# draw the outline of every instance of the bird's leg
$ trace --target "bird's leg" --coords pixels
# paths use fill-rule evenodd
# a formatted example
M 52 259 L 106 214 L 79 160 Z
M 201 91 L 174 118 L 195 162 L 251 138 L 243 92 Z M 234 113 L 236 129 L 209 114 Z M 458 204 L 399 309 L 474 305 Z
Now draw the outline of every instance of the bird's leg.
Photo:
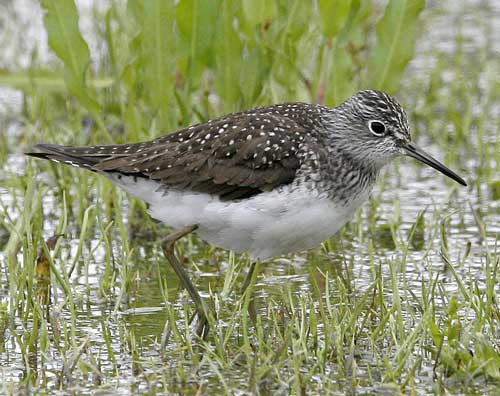
M 179 261 L 175 254 L 174 247 L 176 241 L 194 231 L 199 226 L 195 225 L 187 226 L 168 235 L 162 242 L 162 247 L 164 255 L 169 262 L 176 273 L 183 286 L 188 292 L 196 306 L 196 311 L 198 318 L 198 323 L 195 330 L 197 335 L 205 339 L 208 334 L 209 329 L 209 325 L 207 317 L 208 310 L 199 293 L 189 278 L 187 273 Z
M 243 296 L 246 292 L 250 285 L 252 285 L 252 288 L 250 288 L 249 292 L 252 293 L 249 297 L 248 295 L 249 300 L 248 309 L 248 313 L 255 327 L 256 325 L 256 309 L 255 305 L 252 291 L 256 276 L 258 273 L 259 262 L 257 260 L 256 262 L 252 262 L 242 286 L 241 293 Z M 254 275 L 255 272 L 255 277 Z

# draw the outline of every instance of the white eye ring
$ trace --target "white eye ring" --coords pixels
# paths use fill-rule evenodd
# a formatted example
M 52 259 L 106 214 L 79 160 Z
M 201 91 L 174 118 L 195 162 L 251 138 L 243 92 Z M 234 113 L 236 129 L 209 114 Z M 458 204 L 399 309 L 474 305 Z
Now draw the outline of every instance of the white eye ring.
M 386 128 L 383 122 L 382 122 L 378 120 L 369 120 L 368 125 L 370 132 L 376 136 L 384 136 L 386 132 Z

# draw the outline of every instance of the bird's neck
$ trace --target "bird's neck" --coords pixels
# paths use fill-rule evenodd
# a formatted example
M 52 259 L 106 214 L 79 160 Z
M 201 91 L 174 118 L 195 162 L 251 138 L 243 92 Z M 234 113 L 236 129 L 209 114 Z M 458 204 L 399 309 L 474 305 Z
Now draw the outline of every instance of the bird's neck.
M 328 167 L 327 172 L 331 175 L 330 178 L 336 178 L 336 190 L 344 190 L 353 194 L 357 192 L 371 191 L 375 183 L 380 172 L 380 168 L 368 162 L 360 161 L 358 157 L 353 156 L 351 151 L 344 150 L 337 148 L 331 151 L 328 157 Z

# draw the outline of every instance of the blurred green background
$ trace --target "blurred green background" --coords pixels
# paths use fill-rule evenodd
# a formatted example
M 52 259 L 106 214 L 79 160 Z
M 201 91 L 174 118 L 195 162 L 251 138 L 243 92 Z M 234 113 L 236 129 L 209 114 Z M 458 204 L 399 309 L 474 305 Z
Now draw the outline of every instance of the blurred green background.
M 41 1 L 49 47 L 60 60 L 51 67 L 39 64 L 36 48 L 32 53 L 32 61 L 28 70 L 4 70 L 0 76 L 0 84 L 21 89 L 27 93 L 39 89 L 65 100 L 68 90 L 80 111 L 87 112 L 96 123 L 100 133 L 105 135 L 110 123 L 105 118 L 117 117 L 123 125 L 125 133 L 113 139 L 122 140 L 142 138 L 221 114 L 257 105 L 293 100 L 312 101 L 335 105 L 346 99 L 362 87 L 370 87 L 396 93 L 406 66 L 412 57 L 416 34 L 418 17 L 424 6 L 424 0 L 392 1 L 385 8 L 371 1 L 348 0 L 338 1 L 241 0 L 221 1 L 186 0 L 178 2 L 161 0 L 110 2 L 108 7 L 102 6 L 92 33 L 96 47 L 91 51 L 79 27 L 78 11 L 73 1 Z

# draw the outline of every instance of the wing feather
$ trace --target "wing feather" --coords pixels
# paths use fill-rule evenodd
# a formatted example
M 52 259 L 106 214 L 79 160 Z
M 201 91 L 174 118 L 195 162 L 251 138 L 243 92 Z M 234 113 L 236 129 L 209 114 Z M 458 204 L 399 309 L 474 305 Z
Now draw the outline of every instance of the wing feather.
M 170 188 L 187 188 L 193 191 L 212 194 L 224 199 L 239 199 L 248 197 L 292 182 L 301 164 L 301 155 L 295 155 L 309 145 L 314 145 L 317 141 L 312 133 L 314 129 L 312 124 L 299 124 L 298 120 L 283 114 L 283 108 L 279 106 L 257 109 L 243 113 L 239 113 L 190 127 L 156 139 L 152 141 L 128 145 L 81 147 L 74 147 L 51 145 L 36 145 L 39 152 L 32 155 L 49 159 L 65 161 L 74 165 L 82 165 L 94 171 L 107 172 L 116 172 L 149 178 Z

